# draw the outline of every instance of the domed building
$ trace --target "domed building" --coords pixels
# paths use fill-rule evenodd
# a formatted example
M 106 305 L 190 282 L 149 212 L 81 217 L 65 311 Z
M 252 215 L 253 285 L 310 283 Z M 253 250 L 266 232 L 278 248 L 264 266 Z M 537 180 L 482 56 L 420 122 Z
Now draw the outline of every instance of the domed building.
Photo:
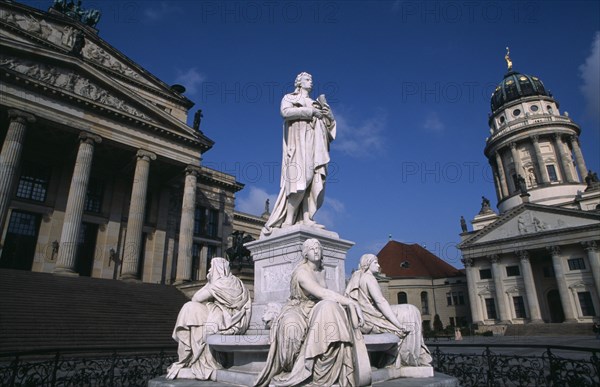
M 463 225 L 462 241 L 458 246 L 462 252 L 466 270 L 473 323 L 506 327 L 510 324 L 572 322 L 591 322 L 600 312 L 600 259 L 597 246 L 600 242 L 600 184 L 596 175 L 587 169 L 580 145 L 580 128 L 564 111 L 561 115 L 559 103 L 538 77 L 514 71 L 507 52 L 508 70 L 492 95 L 489 122 L 490 135 L 486 140 L 484 152 L 492 168 L 497 198 L 498 213 L 492 210 L 489 200 L 484 196 L 481 209 L 472 221 L 472 232 Z

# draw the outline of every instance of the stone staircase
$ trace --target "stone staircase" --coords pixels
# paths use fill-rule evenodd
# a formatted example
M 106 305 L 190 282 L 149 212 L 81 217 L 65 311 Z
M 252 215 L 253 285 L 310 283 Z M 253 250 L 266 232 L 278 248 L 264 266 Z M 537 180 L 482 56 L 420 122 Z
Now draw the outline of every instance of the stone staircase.
M 85 277 L 64 277 L 45 273 L 0 269 L 0 354 L 43 349 L 92 347 L 99 348 L 137 348 L 155 346 L 176 349 L 176 344 L 171 335 L 177 315 L 181 307 L 188 299 L 173 286 L 125 282 Z
M 593 335 L 592 328 L 593 323 L 549 323 L 545 324 L 536 324 L 514 325 L 508 325 L 506 330 L 503 336 L 589 336 Z

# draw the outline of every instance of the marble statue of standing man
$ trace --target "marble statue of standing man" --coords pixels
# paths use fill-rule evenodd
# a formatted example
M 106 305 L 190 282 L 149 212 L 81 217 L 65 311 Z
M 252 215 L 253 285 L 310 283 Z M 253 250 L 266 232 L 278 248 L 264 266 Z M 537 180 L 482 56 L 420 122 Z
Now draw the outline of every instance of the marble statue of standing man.
M 314 220 L 314 215 L 323 203 L 327 166 L 330 160 L 329 153 L 329 143 L 335 139 L 336 133 L 336 125 L 333 115 L 324 95 L 320 95 L 315 102 L 309 97 L 312 89 L 312 75 L 302 72 L 295 79 L 295 91 L 284 96 L 281 103 L 281 113 L 284 119 L 283 132 L 283 148 L 280 190 L 274 209 L 262 231 L 262 235 L 267 236 L 271 234 L 274 228 L 282 228 L 297 224 L 320 227 Z

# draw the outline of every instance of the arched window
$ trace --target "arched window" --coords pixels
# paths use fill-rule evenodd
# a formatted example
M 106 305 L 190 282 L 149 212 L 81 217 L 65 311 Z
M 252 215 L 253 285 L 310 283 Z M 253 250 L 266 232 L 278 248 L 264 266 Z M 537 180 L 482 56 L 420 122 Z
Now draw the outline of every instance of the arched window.
M 422 315 L 428 315 L 429 313 L 428 298 L 428 294 L 426 291 L 422 291 L 424 292 L 421 292 L 421 304 L 422 312 L 421 310 Z
M 397 296 L 398 300 L 398 304 L 407 304 L 407 293 L 405 292 L 399 292 Z

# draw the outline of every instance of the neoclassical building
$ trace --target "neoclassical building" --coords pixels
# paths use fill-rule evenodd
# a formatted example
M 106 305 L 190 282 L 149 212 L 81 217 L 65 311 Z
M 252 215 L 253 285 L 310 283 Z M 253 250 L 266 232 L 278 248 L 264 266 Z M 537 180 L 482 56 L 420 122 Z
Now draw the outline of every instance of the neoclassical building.
M 457 269 L 418 244 L 407 244 L 390 240 L 377 255 L 383 274 L 379 280 L 384 295 L 391 304 L 412 304 L 418 307 L 421 313 L 424 329 L 432 329 L 435 315 L 437 314 L 444 326 L 456 326 L 463 327 L 468 326 L 471 322 L 467 284 L 464 271 Z
M 580 128 L 565 112 L 561 113 L 558 102 L 548 91 L 539 78 L 514 71 L 507 54 L 508 71 L 492 95 L 489 120 L 490 136 L 486 139 L 485 154 L 493 170 L 499 214 L 493 211 L 487 199 L 483 198 L 482 208 L 472 221 L 472 232 L 464 226 L 459 247 L 462 252 L 467 275 L 471 313 L 475 323 L 482 325 L 571 322 L 590 322 L 600 314 L 600 259 L 598 248 L 600 241 L 600 186 L 595 175 L 587 170 L 580 145 Z
M 184 87 L 167 85 L 103 40 L 94 27 L 99 14 L 59 1 L 47 13 L 12 1 L 0 3 L 0 268 L 16 269 L 157 283 L 181 283 L 205 279 L 211 257 L 225 254 L 233 227 L 235 193 L 243 187 L 233 176 L 201 166 L 201 157 L 214 143 L 199 130 L 199 122 L 190 127 L 186 123 L 192 102 L 183 95 Z

